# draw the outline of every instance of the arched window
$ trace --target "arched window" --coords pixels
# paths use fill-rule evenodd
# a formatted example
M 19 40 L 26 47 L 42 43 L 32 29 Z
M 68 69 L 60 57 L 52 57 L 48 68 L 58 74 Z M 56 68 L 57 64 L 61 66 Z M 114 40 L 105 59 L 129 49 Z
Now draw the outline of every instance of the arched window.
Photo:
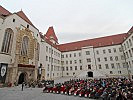
M 25 56 L 28 55 L 28 51 L 29 39 L 27 36 L 24 36 L 22 41 L 21 50 L 21 55 Z
M 9 28 L 8 27 L 5 31 L 5 33 L 4 37 L 1 51 L 3 53 L 7 53 L 8 55 L 11 51 L 11 47 L 13 35 L 13 30 Z

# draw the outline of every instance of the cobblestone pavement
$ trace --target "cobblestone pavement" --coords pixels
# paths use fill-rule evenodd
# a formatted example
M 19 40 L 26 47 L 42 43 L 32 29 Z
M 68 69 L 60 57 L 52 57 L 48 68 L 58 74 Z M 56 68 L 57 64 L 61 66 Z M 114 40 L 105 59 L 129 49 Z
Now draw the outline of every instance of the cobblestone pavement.
M 21 86 L 17 86 L 19 87 L 5 88 L 0 88 L 0 100 L 92 100 L 87 98 L 81 97 L 70 96 L 58 94 L 48 93 L 42 93 L 42 88 L 24 88 L 24 91 L 21 91 Z

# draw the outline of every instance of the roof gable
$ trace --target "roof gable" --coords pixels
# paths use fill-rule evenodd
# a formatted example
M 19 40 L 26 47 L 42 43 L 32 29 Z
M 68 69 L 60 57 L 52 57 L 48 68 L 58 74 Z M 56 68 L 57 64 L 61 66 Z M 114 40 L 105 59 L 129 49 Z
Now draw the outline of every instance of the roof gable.
M 50 40 L 51 38 L 54 39 L 58 44 L 58 39 L 56 35 L 55 34 L 53 27 L 49 27 L 48 31 L 47 31 L 45 36 Z
M 32 23 L 28 18 L 23 11 L 20 11 L 16 13 L 16 14 L 28 23 L 32 26 L 38 30 Z

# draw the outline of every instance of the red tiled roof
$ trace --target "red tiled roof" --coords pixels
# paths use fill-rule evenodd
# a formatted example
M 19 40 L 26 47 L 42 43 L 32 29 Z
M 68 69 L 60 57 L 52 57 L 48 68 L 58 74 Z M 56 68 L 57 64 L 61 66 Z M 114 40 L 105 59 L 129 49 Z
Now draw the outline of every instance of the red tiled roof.
M 74 42 L 63 44 L 58 45 L 60 51 L 65 52 L 70 51 L 79 50 L 83 47 L 90 46 L 96 47 L 94 48 L 99 47 L 107 46 L 116 45 L 121 43 L 125 40 L 123 39 L 127 37 L 127 33 L 122 33 L 124 34 L 120 34 L 109 36 L 97 38 L 85 40 Z
M 32 23 L 28 18 L 23 11 L 20 11 L 16 13 L 16 14 L 28 23 L 32 26 L 38 30 Z
M 47 31 L 45 36 L 49 39 L 51 39 L 52 36 L 53 38 L 58 44 L 58 39 L 55 34 L 53 27 L 49 27 L 48 31 Z
M 7 10 L 1 6 L 0 7 L 0 15 L 10 15 L 11 13 Z

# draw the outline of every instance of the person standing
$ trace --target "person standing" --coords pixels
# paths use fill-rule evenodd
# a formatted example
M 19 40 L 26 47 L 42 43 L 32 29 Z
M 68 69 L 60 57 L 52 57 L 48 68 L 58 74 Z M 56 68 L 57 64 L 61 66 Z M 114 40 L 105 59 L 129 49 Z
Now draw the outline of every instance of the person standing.
M 24 82 L 22 82 L 22 92 L 24 87 Z

